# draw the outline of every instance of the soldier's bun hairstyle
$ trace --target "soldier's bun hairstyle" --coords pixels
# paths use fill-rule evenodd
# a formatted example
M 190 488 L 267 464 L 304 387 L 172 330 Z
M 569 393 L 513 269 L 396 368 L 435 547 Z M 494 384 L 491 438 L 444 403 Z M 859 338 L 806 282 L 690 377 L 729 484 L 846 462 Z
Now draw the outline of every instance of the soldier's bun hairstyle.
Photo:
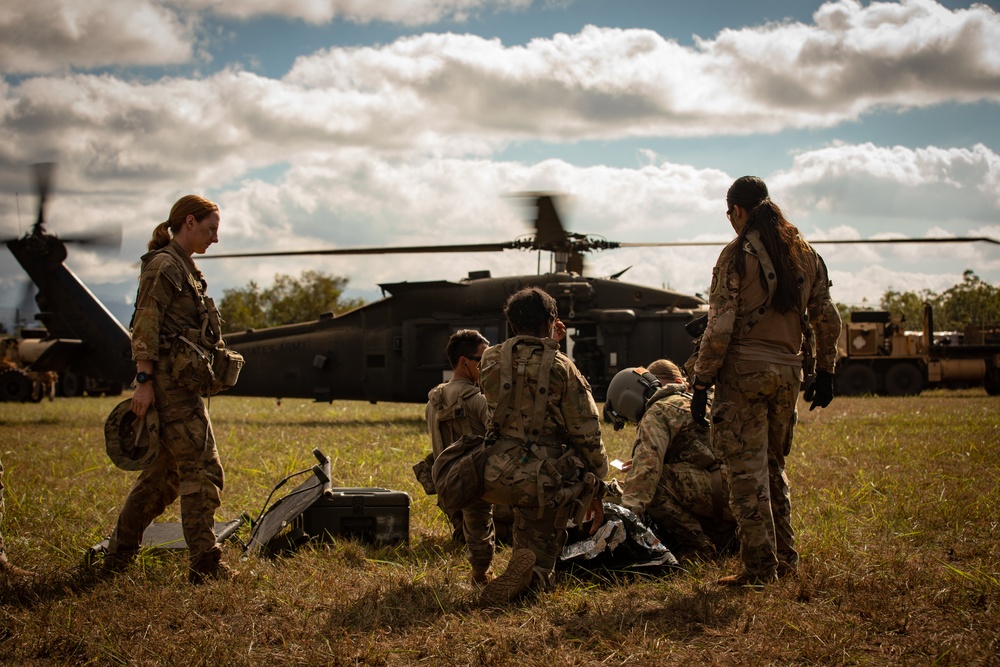
M 727 206 L 738 205 L 747 211 L 748 216 L 746 224 L 738 236 L 741 246 L 748 232 L 756 229 L 763 244 L 774 266 L 776 277 L 776 287 L 771 306 L 780 313 L 797 312 L 802 308 L 801 297 L 802 286 L 799 279 L 803 272 L 803 266 L 807 246 L 799 234 L 798 229 L 786 220 L 781 210 L 769 197 L 767 186 L 761 178 L 754 176 L 745 176 L 736 180 L 727 192 Z M 745 271 L 745 254 L 737 251 L 735 258 L 735 268 L 741 276 Z M 759 279 L 766 290 L 767 282 L 761 271 Z
M 457 332 L 450 337 L 445 350 L 450 363 L 453 369 L 458 365 L 459 359 L 463 356 L 470 359 L 475 356 L 480 346 L 484 344 L 489 346 L 489 342 L 479 331 L 466 329 Z
M 215 203 L 199 196 L 191 194 L 180 198 L 171 208 L 169 219 L 157 225 L 147 246 L 147 251 L 153 251 L 165 247 L 170 243 L 171 237 L 179 231 L 188 215 L 193 215 L 198 222 L 219 209 Z
M 509 297 L 504 307 L 504 313 L 509 324 L 517 335 L 527 335 L 546 336 L 549 322 L 558 318 L 558 310 L 556 302 L 548 293 L 536 287 L 521 289 Z
M 671 361 L 667 359 L 660 359 L 653 362 L 646 367 L 648 371 L 658 378 L 666 378 L 669 382 L 674 383 L 678 381 L 683 380 L 683 376 L 679 368 Z

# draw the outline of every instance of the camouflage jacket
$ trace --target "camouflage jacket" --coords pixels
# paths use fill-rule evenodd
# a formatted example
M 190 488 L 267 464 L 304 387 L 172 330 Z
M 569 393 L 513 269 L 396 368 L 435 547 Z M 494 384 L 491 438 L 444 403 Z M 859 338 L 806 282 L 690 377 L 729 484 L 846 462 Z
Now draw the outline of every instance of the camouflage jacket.
M 503 437 L 546 443 L 560 443 L 572 446 L 590 471 L 603 480 L 609 471 L 608 457 L 601 437 L 599 413 L 588 382 L 565 354 L 557 351 L 550 370 L 545 413 L 540 421 L 539 434 L 525 434 L 533 420 L 539 373 L 544 348 L 559 345 L 551 339 L 526 336 L 518 336 L 485 350 L 480 365 L 480 384 L 487 401 L 490 418 L 488 429 Z M 518 369 L 523 373 L 523 388 L 519 396 L 514 386 L 509 412 L 498 417 L 499 423 L 492 423 L 501 392 L 503 359 L 512 366 L 513 377 L 518 377 Z
M 190 257 L 174 240 L 165 248 L 147 253 L 141 258 L 141 270 L 135 308 L 131 324 L 132 352 L 133 359 L 158 361 L 160 352 L 170 338 L 203 328 L 199 296 L 204 299 L 206 286 L 203 276 Z
M 632 454 L 632 466 L 625 481 L 621 504 L 641 516 L 654 500 L 658 486 L 667 475 L 668 467 L 680 463 L 689 464 L 699 469 L 706 469 L 715 464 L 722 464 L 721 458 L 712 449 L 709 429 L 696 426 L 690 414 L 691 395 L 686 384 L 677 383 L 660 388 L 647 402 L 646 410 L 638 426 Z M 710 487 L 706 492 L 711 495 Z
M 701 340 L 694 368 L 695 377 L 704 382 L 713 381 L 727 357 L 792 365 L 802 365 L 805 328 L 810 326 L 815 337 L 817 369 L 833 373 L 841 327 L 841 318 L 829 292 L 830 282 L 825 264 L 820 256 L 807 244 L 803 273 L 802 312 L 780 313 L 770 307 L 769 288 L 762 283 L 760 276 L 773 279 L 773 266 L 756 232 L 752 230 L 742 244 L 738 238 L 723 249 L 713 270 L 708 324 Z M 737 252 L 745 253 L 745 272 L 742 276 L 734 269 Z
M 466 433 L 485 435 L 488 417 L 486 400 L 478 386 L 466 378 L 456 377 L 435 387 L 429 393 L 425 414 L 435 458 L 446 447 L 453 443 Z

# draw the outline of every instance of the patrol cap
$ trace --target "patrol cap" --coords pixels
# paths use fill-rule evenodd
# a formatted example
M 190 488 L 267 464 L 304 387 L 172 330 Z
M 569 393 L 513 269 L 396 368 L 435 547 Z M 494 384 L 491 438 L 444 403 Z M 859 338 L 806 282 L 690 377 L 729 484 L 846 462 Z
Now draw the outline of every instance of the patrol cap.
M 641 420 L 645 410 L 646 402 L 661 385 L 657 378 L 644 367 L 630 367 L 618 372 L 611 381 L 607 390 L 606 410 L 617 425 L 626 421 L 637 423 Z
M 130 471 L 146 469 L 160 454 L 159 421 L 155 407 L 151 406 L 147 412 L 144 422 L 140 422 L 131 408 L 132 400 L 127 399 L 116 405 L 107 418 L 105 425 L 106 449 L 108 456 L 117 467 Z

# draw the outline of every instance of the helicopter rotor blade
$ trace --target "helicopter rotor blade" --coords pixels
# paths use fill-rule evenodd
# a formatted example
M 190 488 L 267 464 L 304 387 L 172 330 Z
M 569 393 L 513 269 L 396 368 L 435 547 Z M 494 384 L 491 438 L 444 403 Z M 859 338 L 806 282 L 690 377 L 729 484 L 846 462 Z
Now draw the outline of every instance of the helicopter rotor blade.
M 852 239 L 830 240 L 812 240 L 808 241 L 811 245 L 822 244 L 889 244 L 922 243 L 964 243 L 983 242 L 1000 245 L 1000 241 L 987 237 L 927 237 L 925 238 L 884 239 Z M 714 246 L 725 245 L 731 241 L 694 241 L 690 242 L 618 242 L 617 247 L 625 248 L 652 247 L 681 247 Z
M 69 235 L 58 237 L 65 243 L 70 243 L 87 246 L 92 246 L 99 251 L 120 251 L 122 243 L 122 230 L 120 226 L 118 227 L 110 227 L 90 234 L 82 235 Z
M 210 254 L 199 257 L 199 261 L 206 259 L 213 259 L 259 257 L 295 256 L 320 255 L 342 255 L 413 254 L 470 252 L 492 252 L 513 249 L 528 248 L 523 242 L 508 242 L 502 243 L 467 244 L 459 245 L 415 246 L 367 248 L 315 249 L 311 250 Z
M 34 170 L 36 189 L 39 198 L 37 219 L 32 229 L 32 235 L 38 235 L 44 231 L 45 213 L 45 208 L 49 192 L 51 188 L 55 166 L 55 163 L 49 162 L 32 164 Z

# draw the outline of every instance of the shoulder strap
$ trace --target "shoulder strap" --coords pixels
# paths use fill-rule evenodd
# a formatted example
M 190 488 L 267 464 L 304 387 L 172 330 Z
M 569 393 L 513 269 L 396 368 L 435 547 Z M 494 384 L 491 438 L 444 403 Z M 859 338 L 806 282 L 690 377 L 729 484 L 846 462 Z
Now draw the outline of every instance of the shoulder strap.
M 768 294 L 765 304 L 752 313 L 748 315 L 742 326 L 742 333 L 747 334 L 763 316 L 772 303 L 776 287 L 776 274 L 773 263 L 761 241 L 757 230 L 752 230 L 747 235 L 743 251 L 754 255 L 758 260 L 761 272 L 765 279 Z

